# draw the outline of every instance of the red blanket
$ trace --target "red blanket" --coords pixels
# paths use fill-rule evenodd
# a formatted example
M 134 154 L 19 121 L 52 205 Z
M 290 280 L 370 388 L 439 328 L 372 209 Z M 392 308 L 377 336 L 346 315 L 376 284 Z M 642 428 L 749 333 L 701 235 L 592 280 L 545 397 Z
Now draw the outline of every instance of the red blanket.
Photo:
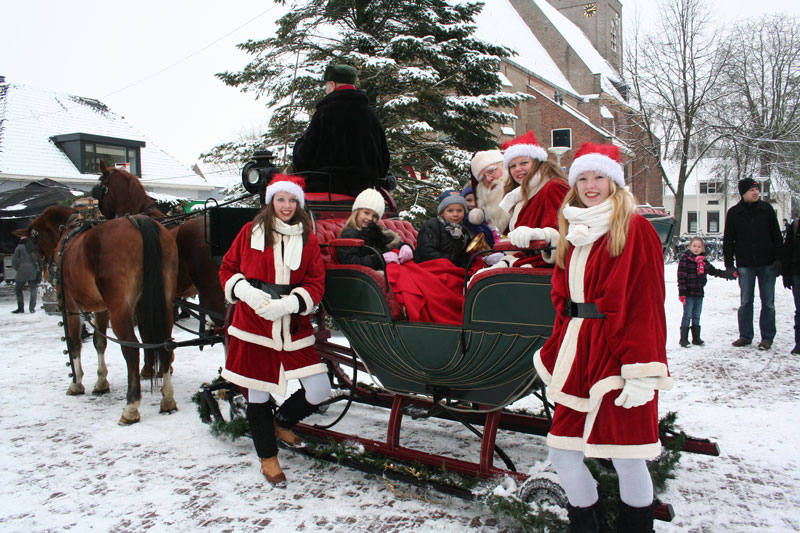
M 386 271 L 390 286 L 400 304 L 405 307 L 409 321 L 461 325 L 463 321 L 464 296 L 463 291 L 465 269 L 454 266 L 448 259 L 436 259 L 418 264 L 410 261 L 401 265 L 394 263 L 387 265 Z

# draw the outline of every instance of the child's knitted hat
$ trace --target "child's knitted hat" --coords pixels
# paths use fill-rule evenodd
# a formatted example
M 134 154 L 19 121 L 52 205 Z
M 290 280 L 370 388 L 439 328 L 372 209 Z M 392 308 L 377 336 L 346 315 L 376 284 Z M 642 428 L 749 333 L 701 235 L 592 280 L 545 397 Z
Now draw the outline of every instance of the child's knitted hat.
M 459 204 L 463 206 L 465 214 L 467 211 L 467 205 L 465 200 L 459 191 L 452 189 L 444 191 L 439 197 L 439 203 L 437 213 L 439 216 L 447 206 L 454 204 Z

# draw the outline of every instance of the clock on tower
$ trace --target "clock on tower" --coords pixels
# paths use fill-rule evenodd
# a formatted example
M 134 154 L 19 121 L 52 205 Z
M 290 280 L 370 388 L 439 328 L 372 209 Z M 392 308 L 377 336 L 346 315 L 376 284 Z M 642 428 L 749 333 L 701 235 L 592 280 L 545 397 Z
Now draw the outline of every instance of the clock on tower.
M 585 17 L 591 17 L 595 15 L 597 10 L 597 8 L 596 3 L 588 3 L 583 6 L 583 12 Z

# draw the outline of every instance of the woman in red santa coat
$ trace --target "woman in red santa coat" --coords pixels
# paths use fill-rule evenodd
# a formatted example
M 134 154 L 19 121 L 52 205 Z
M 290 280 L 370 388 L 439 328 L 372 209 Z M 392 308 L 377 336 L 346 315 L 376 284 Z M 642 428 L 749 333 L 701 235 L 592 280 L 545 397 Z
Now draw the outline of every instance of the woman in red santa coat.
M 310 414 L 330 395 L 330 383 L 326 368 L 314 346 L 315 338 L 309 315 L 323 297 L 325 272 L 318 242 L 311 228 L 311 220 L 305 211 L 302 180 L 277 174 L 265 191 L 265 206 L 252 222 L 244 226 L 225 255 L 219 273 L 228 301 L 236 304 L 232 322 L 227 331 L 230 338 L 222 377 L 248 391 L 248 404 L 246 413 L 262 472 L 269 482 L 277 486 L 285 486 L 286 478 L 277 459 L 277 437 L 291 446 L 302 446 L 302 440 L 290 430 L 296 423 Z M 269 401 L 271 393 L 286 396 L 287 380 L 299 377 L 302 387 L 286 400 L 274 414 Z
M 660 238 L 651 223 L 634 212 L 634 198 L 626 189 L 617 146 L 586 143 L 579 150 L 569 172 L 570 188 L 559 216 L 560 241 L 552 281 L 552 300 L 557 314 L 552 335 L 534 357 L 534 366 L 547 386 L 547 397 L 556 403 L 551 430 L 547 438 L 550 459 L 568 496 L 570 524 L 574 531 L 594 531 L 604 523 L 595 482 L 584 462 L 584 457 L 610 458 L 619 476 L 620 498 L 619 531 L 652 531 L 653 509 L 653 485 L 644 459 L 657 457 L 661 450 L 658 432 L 657 390 L 671 390 L 672 384 L 666 361 L 663 256 Z
M 508 193 L 499 206 L 511 213 L 507 233 L 512 244 L 521 248 L 529 247 L 531 241 L 545 241 L 555 248 L 559 242 L 558 221 L 558 212 L 569 188 L 564 173 L 553 163 L 548 160 L 547 153 L 538 143 L 532 131 L 528 131 L 526 134 L 503 144 L 504 162 L 511 176 L 521 186 Z M 543 267 L 552 264 L 554 260 L 549 252 L 543 251 L 541 255 L 525 257 L 521 254 L 507 257 L 496 265 L 505 266 L 512 264 L 516 266 L 530 265 L 534 267 Z

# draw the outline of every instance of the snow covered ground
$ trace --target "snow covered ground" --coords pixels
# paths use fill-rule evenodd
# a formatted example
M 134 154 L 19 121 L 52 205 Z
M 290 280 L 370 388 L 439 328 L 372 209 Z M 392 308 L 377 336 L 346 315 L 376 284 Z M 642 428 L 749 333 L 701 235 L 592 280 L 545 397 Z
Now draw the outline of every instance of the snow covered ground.
M 0 530 L 17 532 L 46 531 L 338 531 L 516 531 L 515 523 L 494 517 L 484 505 L 420 489 L 282 451 L 280 459 L 290 481 L 287 490 L 273 489 L 262 481 L 250 441 L 214 437 L 198 417 L 190 398 L 200 384 L 214 377 L 224 358 L 221 347 L 200 350 L 185 347 L 176 353 L 174 384 L 179 411 L 171 415 L 158 415 L 159 393 L 144 392 L 140 423 L 128 428 L 116 425 L 124 404 L 126 374 L 119 348 L 108 347 L 110 395 L 66 397 L 68 381 L 59 318 L 42 313 L 16 315 L 12 285 L 0 284 L 0 473 Z M 791 294 L 778 283 L 776 298 L 778 333 L 772 351 L 760 352 L 753 346 L 736 349 L 729 345 L 737 336 L 738 284 L 710 278 L 702 317 L 705 346 L 682 349 L 676 345 L 681 310 L 675 282 L 676 265 L 666 266 L 669 363 L 677 386 L 660 397 L 661 412 L 678 411 L 678 425 L 690 434 L 718 441 L 721 457 L 683 454 L 677 475 L 662 498 L 672 504 L 677 515 L 672 523 L 655 523 L 658 532 L 800 531 L 800 357 L 789 355 L 793 343 Z M 442 421 L 404 421 L 404 444 L 476 459 L 480 443 L 472 436 Z M 500 432 L 497 440 L 521 469 L 529 468 L 546 457 L 541 438 Z M 382 410 L 354 406 L 339 428 L 377 437 L 385 431 L 386 415 Z M 94 351 L 88 342 L 84 346 L 85 386 L 90 390 L 96 366 Z M 333 419 L 341 408 L 333 406 L 326 415 L 314 415 L 317 422 Z M 536 406 L 530 398 L 517 404 Z

